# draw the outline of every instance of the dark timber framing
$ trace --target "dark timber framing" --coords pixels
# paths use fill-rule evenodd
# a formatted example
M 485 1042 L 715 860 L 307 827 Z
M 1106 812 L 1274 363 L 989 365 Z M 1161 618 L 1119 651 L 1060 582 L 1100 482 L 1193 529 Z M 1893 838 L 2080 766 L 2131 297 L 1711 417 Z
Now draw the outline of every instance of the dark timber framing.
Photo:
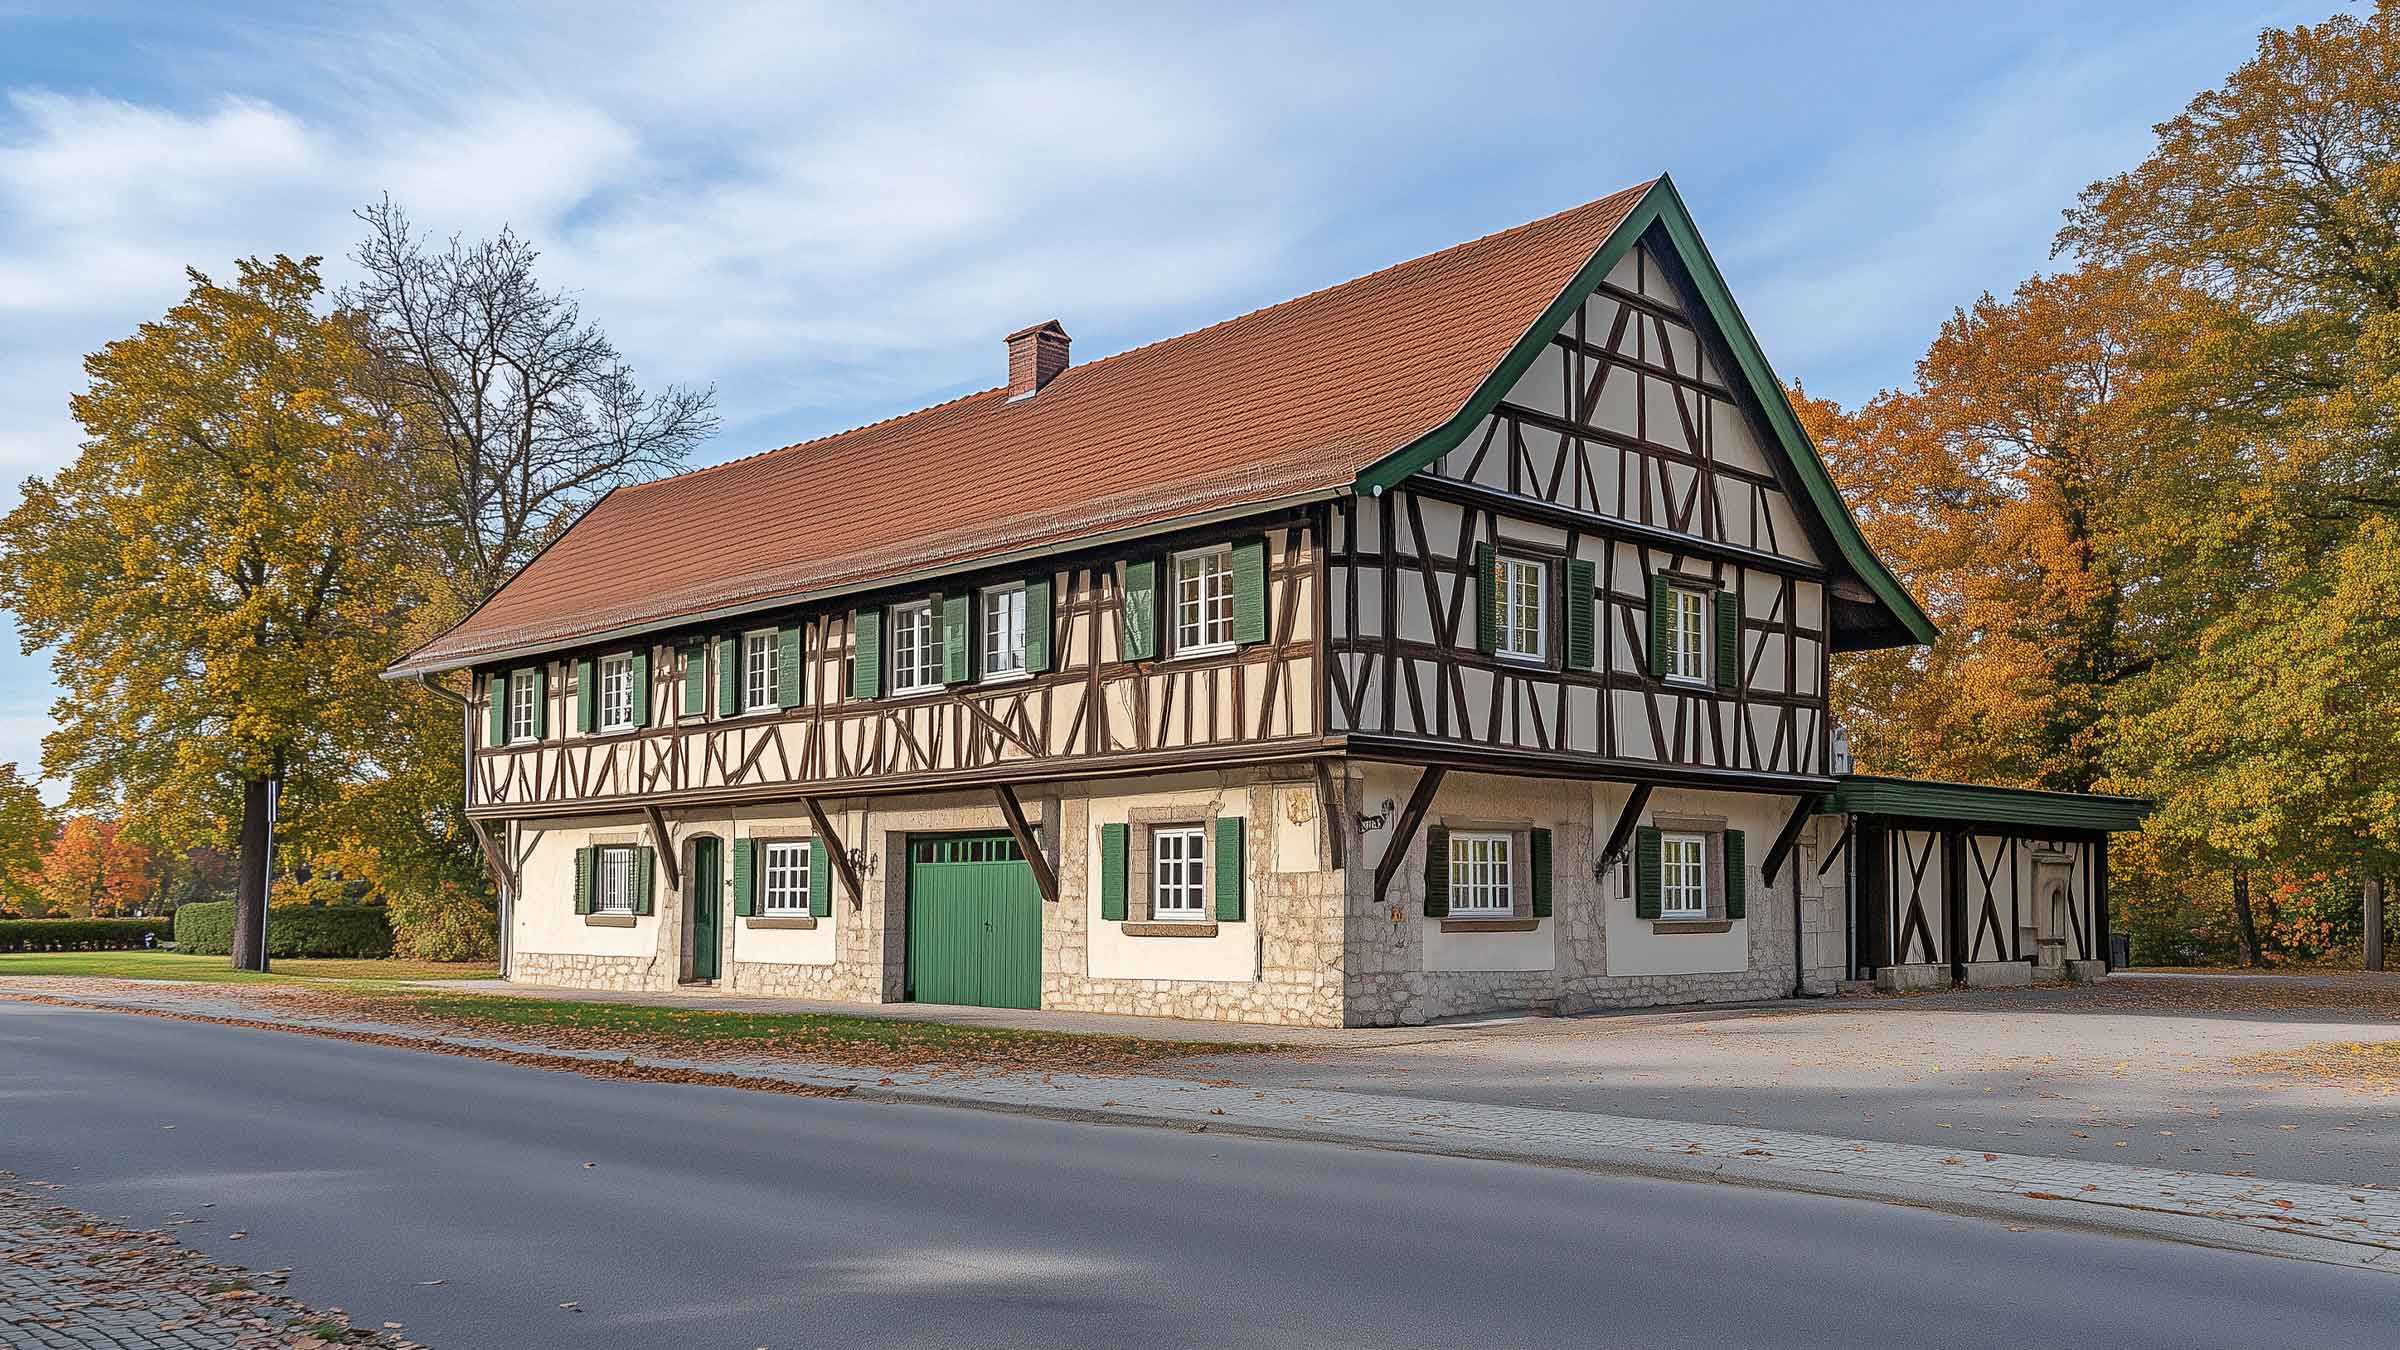
M 1375 873 L 1375 893 L 1377 904 L 1384 902 L 1392 878 L 1413 847 L 1417 833 L 1447 772 L 1445 768 L 1437 764 L 1425 768 L 1401 813 Z
M 1046 902 L 1054 904 L 1059 900 L 1058 882 L 1048 855 L 1044 852 L 1041 842 L 1029 824 L 1016 793 L 1009 784 L 995 784 L 992 790 L 1001 811 L 1007 828 L 1031 868 L 1041 896 Z
M 863 908 L 864 897 L 859 878 L 848 853 L 816 796 L 801 798 L 814 828 L 816 842 L 826 850 L 831 866 L 842 882 L 854 910 Z

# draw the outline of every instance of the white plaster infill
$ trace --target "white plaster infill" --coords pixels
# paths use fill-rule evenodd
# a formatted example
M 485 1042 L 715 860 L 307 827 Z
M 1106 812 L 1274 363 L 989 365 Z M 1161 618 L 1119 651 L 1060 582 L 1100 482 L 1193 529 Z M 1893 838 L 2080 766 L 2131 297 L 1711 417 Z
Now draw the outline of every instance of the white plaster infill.
M 857 1069 L 783 1059 L 704 1060 L 646 1057 L 643 1062 L 700 1074 L 734 1074 L 846 1089 L 859 1098 L 1025 1112 L 1067 1118 L 1200 1129 L 1762 1186 L 1914 1205 L 2048 1225 L 2095 1228 L 2400 1274 L 2400 1190 L 2234 1177 L 2219 1174 L 1575 1111 L 1312 1089 L 1256 1089 L 1238 1082 L 1171 1077 Z M 145 992 L 125 995 L 70 994 L 61 1001 L 103 1010 L 176 1012 L 238 1019 L 261 1025 L 363 1032 L 467 1049 L 498 1049 L 622 1064 L 624 1051 L 562 1049 L 533 1040 L 433 1035 L 420 1028 L 277 1012 L 243 1000 Z M 1233 1066 L 1221 1058 L 1210 1063 L 1217 1074 Z

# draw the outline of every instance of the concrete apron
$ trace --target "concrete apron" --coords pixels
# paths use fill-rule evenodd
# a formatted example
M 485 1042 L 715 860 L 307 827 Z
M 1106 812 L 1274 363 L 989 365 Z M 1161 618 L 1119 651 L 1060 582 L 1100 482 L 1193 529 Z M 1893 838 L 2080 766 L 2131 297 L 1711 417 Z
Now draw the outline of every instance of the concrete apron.
M 2071 1160 L 1550 1109 L 1500 1106 L 1309 1089 L 1254 1090 L 1236 1083 L 1155 1076 L 980 1074 L 843 1068 L 782 1060 L 706 1061 L 651 1057 L 642 1062 L 703 1076 L 738 1074 L 848 1090 L 856 1099 L 1022 1112 L 1069 1119 L 1308 1140 L 1687 1180 L 1707 1180 L 1893 1203 L 2032 1224 L 2109 1231 L 2400 1274 L 2400 1193 Z M 624 1052 L 561 1049 L 526 1040 L 432 1035 L 418 1028 L 266 1013 L 233 1003 L 211 1010 L 202 1001 L 83 995 L 61 1000 L 106 1011 L 171 1010 L 237 1019 L 266 1028 L 356 1031 L 466 1050 L 495 1049 L 622 1064 Z

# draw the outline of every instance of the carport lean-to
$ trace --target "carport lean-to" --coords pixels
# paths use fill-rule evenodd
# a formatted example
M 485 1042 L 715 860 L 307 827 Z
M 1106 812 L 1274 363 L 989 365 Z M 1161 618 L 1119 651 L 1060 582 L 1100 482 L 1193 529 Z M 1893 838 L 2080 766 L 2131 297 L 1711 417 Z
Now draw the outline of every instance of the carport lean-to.
M 1816 809 L 1845 819 L 1842 834 L 1821 865 L 1846 867 L 1850 975 L 1897 991 L 1955 983 L 2002 986 L 2048 979 L 2090 979 L 2122 963 L 2111 951 L 2108 903 L 2108 836 L 2138 828 L 2150 805 L 2136 798 L 2017 789 L 1850 774 Z

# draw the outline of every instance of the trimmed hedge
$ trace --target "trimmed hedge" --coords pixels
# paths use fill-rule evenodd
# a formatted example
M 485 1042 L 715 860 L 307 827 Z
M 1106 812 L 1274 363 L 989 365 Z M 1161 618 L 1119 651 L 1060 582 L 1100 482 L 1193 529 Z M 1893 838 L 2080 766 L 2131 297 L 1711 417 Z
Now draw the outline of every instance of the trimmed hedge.
M 173 931 L 170 920 L 161 918 L 113 918 L 0 920 L 0 953 L 117 950 L 139 949 L 144 946 L 144 934 L 155 934 L 163 944 Z
M 268 929 L 269 956 L 304 957 L 384 958 L 392 954 L 393 938 L 388 916 L 382 908 L 359 906 L 287 906 L 272 909 Z M 197 954 L 224 955 L 231 954 L 235 901 L 188 903 L 177 910 L 173 921 L 177 950 Z

